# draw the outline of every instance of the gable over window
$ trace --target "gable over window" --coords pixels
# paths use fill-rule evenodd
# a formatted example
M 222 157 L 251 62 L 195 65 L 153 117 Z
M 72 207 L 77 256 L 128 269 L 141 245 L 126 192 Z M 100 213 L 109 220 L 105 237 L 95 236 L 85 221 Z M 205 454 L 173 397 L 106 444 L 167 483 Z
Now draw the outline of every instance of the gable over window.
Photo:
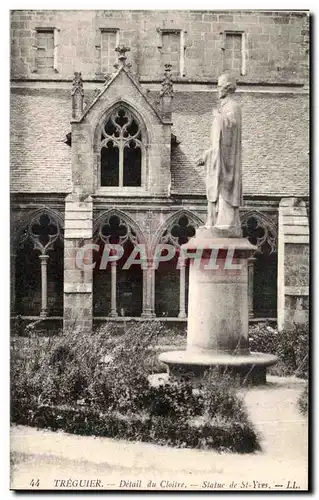
M 143 142 L 144 139 L 141 125 L 132 112 L 122 105 L 118 105 L 106 119 L 103 125 L 100 140 L 100 187 L 136 188 L 143 186 L 143 174 L 144 148 Z

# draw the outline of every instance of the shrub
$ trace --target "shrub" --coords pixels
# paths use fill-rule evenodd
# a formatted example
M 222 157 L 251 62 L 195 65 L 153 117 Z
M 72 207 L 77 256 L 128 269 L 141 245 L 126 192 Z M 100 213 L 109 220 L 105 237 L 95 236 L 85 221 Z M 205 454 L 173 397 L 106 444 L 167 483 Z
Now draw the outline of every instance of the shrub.
M 200 388 L 203 399 L 203 408 L 205 413 L 210 417 L 217 415 L 231 419 L 234 419 L 240 421 L 247 421 L 247 414 L 243 399 L 243 396 L 238 395 L 238 390 L 240 383 L 238 379 L 235 379 L 229 375 L 225 374 L 221 376 L 217 370 L 212 369 L 206 372 L 202 380 Z
M 308 413 L 308 386 L 307 384 L 301 393 L 298 399 L 298 407 L 300 412 L 305 415 Z
M 279 358 L 280 375 L 286 376 L 289 375 L 295 375 L 304 378 L 308 378 L 309 350 L 309 325 L 295 325 L 293 329 L 278 331 L 269 326 L 267 323 L 261 323 L 251 327 L 249 333 L 250 347 L 251 351 L 276 354 Z
M 152 442 L 180 447 L 214 448 L 248 452 L 258 449 L 258 438 L 248 418 L 243 402 L 236 393 L 233 382 L 212 372 L 205 376 L 199 388 L 194 390 L 190 381 L 177 381 L 154 386 L 149 382 L 149 376 L 154 373 L 156 352 L 154 348 L 165 333 L 165 326 L 158 322 L 132 324 L 122 335 L 115 336 L 112 326 L 105 325 L 92 335 L 70 332 L 57 338 L 43 339 L 25 338 L 24 348 L 13 342 L 11 361 L 12 371 L 11 412 L 12 420 L 17 423 L 47 427 L 81 434 L 113 437 Z

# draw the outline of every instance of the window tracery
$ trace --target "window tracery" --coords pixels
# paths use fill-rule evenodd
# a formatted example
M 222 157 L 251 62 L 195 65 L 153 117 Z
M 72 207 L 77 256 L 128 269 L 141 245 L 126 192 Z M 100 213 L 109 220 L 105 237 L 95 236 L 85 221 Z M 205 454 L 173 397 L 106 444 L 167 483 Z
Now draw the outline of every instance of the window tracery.
M 112 214 L 108 217 L 100 224 L 99 229 L 99 235 L 102 241 L 107 244 L 117 244 L 124 245 L 127 241 L 131 241 L 134 245 L 138 245 L 138 238 L 135 232 L 127 222 L 117 215 Z
M 142 164 L 144 148 L 143 145 L 143 137 L 141 125 L 139 122 L 127 108 L 121 105 L 116 108 L 106 120 L 102 128 L 101 137 L 101 177 L 100 181 L 102 187 L 142 187 Z
M 256 215 L 252 215 L 242 222 L 243 236 L 249 239 L 250 243 L 258 247 L 254 254 L 267 254 L 269 255 L 276 252 L 276 235 L 270 226 L 266 222 L 262 220 Z
M 51 214 L 40 212 L 32 218 L 32 219 L 25 230 L 24 234 L 21 239 L 20 244 L 20 248 L 29 238 L 33 242 L 34 248 L 40 251 L 43 256 L 48 251 L 53 249 L 55 241 L 59 238 L 61 239 L 61 231 L 60 227 L 58 223 L 51 215 Z
M 161 238 L 161 243 L 171 243 L 178 248 L 182 245 L 188 242 L 189 239 L 195 235 L 195 228 L 194 224 L 190 222 L 188 217 L 186 215 L 182 215 L 182 216 L 172 222 L 169 226 L 164 232 Z

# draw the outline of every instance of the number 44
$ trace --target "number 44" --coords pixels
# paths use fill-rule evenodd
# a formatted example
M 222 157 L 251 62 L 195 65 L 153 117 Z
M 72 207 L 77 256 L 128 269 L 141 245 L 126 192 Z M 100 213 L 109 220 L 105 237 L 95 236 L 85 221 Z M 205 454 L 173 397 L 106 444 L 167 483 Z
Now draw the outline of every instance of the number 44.
M 31 486 L 34 487 L 39 487 L 40 481 L 39 483 L 39 479 L 32 479 L 30 483 Z

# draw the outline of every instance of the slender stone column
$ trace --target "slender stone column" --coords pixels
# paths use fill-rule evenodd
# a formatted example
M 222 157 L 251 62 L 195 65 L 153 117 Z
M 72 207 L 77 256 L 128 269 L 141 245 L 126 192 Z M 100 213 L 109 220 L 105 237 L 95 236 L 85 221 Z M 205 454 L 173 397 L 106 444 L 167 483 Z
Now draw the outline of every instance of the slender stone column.
M 183 258 L 180 262 L 180 285 L 179 306 L 179 313 L 178 317 L 181 318 L 186 318 L 185 299 L 185 261 Z
M 39 256 L 41 263 L 41 308 L 40 317 L 44 318 L 47 317 L 47 262 L 50 256 L 46 255 L 41 255 Z
M 147 268 L 143 270 L 143 308 L 142 317 L 147 318 L 151 318 L 155 317 L 155 268 L 151 259 L 148 262 Z
M 116 317 L 118 316 L 117 311 L 116 288 L 117 274 L 116 272 L 117 268 L 117 262 L 112 260 L 111 265 L 111 311 L 109 315 L 111 317 Z
M 254 277 L 254 261 L 257 260 L 253 257 L 250 257 L 247 262 L 248 264 L 248 310 L 249 318 L 253 318 L 254 317 L 253 306 L 253 301 L 254 287 L 253 283 Z

